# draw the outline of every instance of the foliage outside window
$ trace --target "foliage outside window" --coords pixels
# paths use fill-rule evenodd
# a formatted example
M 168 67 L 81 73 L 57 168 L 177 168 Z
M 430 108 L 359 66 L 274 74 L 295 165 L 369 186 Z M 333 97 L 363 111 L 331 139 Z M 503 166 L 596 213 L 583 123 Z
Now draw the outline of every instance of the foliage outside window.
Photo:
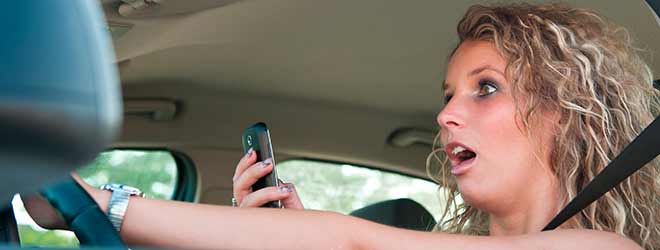
M 409 198 L 423 205 L 438 220 L 442 211 L 438 191 L 438 185 L 427 180 L 394 173 L 345 164 L 303 160 L 289 160 L 277 164 L 276 166 L 279 177 L 286 182 L 293 182 L 303 203 L 307 209 L 326 210 L 347 214 L 355 210 L 374 203 L 386 200 L 401 198 Z
M 149 198 L 166 199 L 171 199 L 177 186 L 178 175 L 176 161 L 169 151 L 143 150 L 112 150 L 100 154 L 93 162 L 78 171 L 79 175 L 88 183 L 93 186 L 99 186 L 106 183 L 121 183 L 140 188 Z M 40 227 L 32 220 L 25 210 L 18 194 L 12 202 L 19 229 L 19 236 L 23 247 L 75 247 L 80 244 L 72 232 L 63 230 L 47 230 Z

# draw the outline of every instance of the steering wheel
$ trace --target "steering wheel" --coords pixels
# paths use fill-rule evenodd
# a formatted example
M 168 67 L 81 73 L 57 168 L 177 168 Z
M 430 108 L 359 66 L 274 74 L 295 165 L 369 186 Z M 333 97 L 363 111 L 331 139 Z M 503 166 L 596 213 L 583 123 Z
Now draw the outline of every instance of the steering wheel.
M 73 178 L 69 176 L 65 180 L 47 187 L 41 191 L 42 195 L 49 201 L 52 206 L 62 214 L 70 230 L 74 232 L 82 246 L 109 247 L 118 249 L 120 248 L 127 249 L 126 245 L 122 240 L 118 232 L 116 231 L 107 217 L 93 199 Z

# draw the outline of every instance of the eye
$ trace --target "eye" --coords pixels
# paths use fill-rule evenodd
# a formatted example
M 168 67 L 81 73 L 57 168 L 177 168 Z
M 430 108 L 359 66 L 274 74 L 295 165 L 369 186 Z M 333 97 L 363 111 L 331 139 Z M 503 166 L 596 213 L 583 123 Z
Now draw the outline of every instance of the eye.
M 445 95 L 445 103 L 449 103 L 449 102 L 453 96 L 454 95 L 449 94 L 447 95 Z
M 487 96 L 497 91 L 498 87 L 497 89 L 497 84 L 490 80 L 480 80 L 479 83 L 479 90 L 478 95 L 484 97 L 482 96 Z

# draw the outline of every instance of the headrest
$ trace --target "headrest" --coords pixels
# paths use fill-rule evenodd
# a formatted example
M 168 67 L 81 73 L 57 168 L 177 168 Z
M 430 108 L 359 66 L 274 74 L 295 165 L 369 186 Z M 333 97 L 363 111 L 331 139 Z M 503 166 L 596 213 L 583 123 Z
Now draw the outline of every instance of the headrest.
M 81 0 L 53 1 L 31 0 L 5 2 L 0 10 L 0 106 L 0 206 L 7 203 L 13 193 L 35 191 L 42 185 L 61 177 L 91 160 L 114 140 L 121 126 L 121 99 L 116 66 L 114 64 L 114 54 L 99 1 Z
M 404 198 L 393 200 L 388 200 L 376 203 L 351 212 L 350 215 L 375 222 L 400 228 L 423 231 L 430 231 L 435 227 L 436 223 L 432 214 L 420 204 L 410 199 Z

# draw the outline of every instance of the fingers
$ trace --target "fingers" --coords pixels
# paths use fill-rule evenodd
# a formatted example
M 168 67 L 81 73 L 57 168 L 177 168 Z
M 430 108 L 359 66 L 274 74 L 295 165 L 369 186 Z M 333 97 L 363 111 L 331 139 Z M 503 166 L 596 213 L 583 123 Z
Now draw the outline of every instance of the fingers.
M 255 163 L 256 159 L 256 155 L 254 149 L 250 148 L 246 154 L 242 157 L 237 166 L 235 170 L 235 173 L 232 179 L 234 181 L 236 181 L 237 177 L 241 175 L 245 170 Z
M 300 209 L 304 208 L 292 183 L 284 183 L 280 180 L 280 187 L 267 187 L 260 190 L 252 190 L 252 186 L 257 180 L 273 171 L 272 159 L 268 159 L 262 162 L 256 162 L 257 157 L 254 150 L 250 149 L 238 163 L 233 178 L 233 195 L 240 207 L 258 207 L 267 203 L 267 202 L 281 200 L 284 208 Z
M 283 183 L 280 179 L 279 181 L 281 186 L 286 186 L 291 190 L 289 195 L 283 199 L 282 198 L 282 203 L 284 208 L 293 209 L 304 209 L 304 207 L 298 195 L 294 185 L 293 183 Z
M 244 199 L 239 204 L 240 207 L 258 207 L 267 203 L 268 202 L 273 201 L 282 200 L 286 198 L 291 195 L 292 191 L 288 186 L 282 186 L 278 187 L 268 187 L 255 191 L 244 197 Z
M 30 196 L 22 196 L 23 201 L 25 208 L 29 214 L 38 225 L 44 228 L 49 229 L 61 229 L 68 230 L 68 227 L 64 219 L 61 215 L 45 198 L 38 194 L 35 194 Z
M 244 197 L 253 191 L 251 187 L 260 178 L 266 175 L 272 171 L 273 167 L 272 160 L 270 159 L 265 160 L 265 161 L 253 164 L 246 169 L 237 177 L 233 183 L 233 194 L 238 203 L 241 204 Z

